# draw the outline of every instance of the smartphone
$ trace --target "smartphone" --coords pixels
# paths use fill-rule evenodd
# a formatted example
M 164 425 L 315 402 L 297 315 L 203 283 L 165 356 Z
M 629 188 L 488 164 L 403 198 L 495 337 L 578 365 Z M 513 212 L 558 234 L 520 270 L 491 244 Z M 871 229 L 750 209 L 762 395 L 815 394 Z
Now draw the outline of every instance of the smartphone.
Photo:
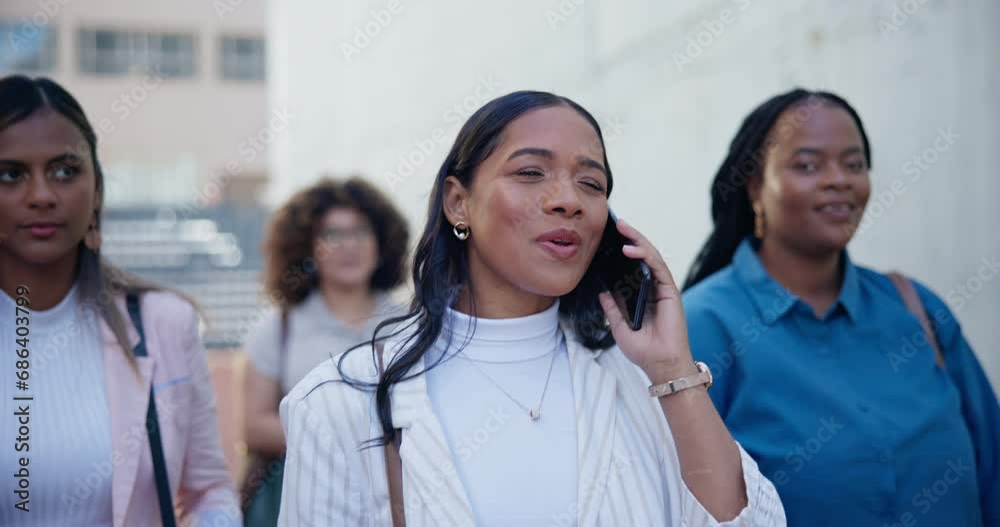
M 627 257 L 622 251 L 623 245 L 634 243 L 619 232 L 616 227 L 617 218 L 610 208 L 608 218 L 600 245 L 594 261 L 597 274 L 603 288 L 612 293 L 626 317 L 629 326 L 634 330 L 641 328 L 652 283 L 652 272 L 644 261 Z

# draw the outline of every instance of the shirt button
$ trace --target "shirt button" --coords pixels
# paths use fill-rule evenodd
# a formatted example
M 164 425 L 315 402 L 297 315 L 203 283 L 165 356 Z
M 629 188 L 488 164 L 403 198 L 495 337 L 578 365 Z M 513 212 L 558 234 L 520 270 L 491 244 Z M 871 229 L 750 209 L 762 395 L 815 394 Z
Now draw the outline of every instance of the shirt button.
M 867 404 L 862 402 L 858 404 L 858 410 L 863 413 L 868 413 L 870 410 L 870 408 Z

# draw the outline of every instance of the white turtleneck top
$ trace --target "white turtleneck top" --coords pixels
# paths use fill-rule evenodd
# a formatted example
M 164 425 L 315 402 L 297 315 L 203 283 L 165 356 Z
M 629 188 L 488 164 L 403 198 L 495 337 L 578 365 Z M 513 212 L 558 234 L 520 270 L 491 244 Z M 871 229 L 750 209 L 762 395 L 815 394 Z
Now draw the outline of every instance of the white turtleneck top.
M 425 358 L 428 366 L 443 357 L 443 361 L 427 373 L 428 392 L 434 409 L 438 416 L 479 524 L 493 526 L 549 526 L 556 520 L 576 515 L 572 509 L 577 501 L 577 429 L 567 350 L 559 324 L 559 304 L 557 300 L 549 309 L 534 315 L 511 319 L 476 319 L 449 308 L 441 336 Z M 551 372 L 538 420 L 532 420 L 526 410 L 513 400 L 530 409 L 537 407 L 551 366 Z

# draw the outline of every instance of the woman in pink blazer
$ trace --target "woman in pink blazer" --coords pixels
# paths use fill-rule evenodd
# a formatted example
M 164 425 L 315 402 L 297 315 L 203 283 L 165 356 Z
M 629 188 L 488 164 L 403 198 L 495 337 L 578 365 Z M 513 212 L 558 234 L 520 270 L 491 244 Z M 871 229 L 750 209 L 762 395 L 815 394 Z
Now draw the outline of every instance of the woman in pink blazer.
M 0 482 L 0 525 L 93 525 L 97 526 L 170 525 L 241 525 L 240 511 L 220 443 L 212 384 L 198 332 L 198 314 L 190 301 L 114 268 L 100 257 L 100 220 L 105 182 L 97 158 L 97 136 L 76 99 L 51 80 L 13 76 L 0 79 L 0 347 L 1 443 L 15 447 L 0 449 L 0 472 L 15 475 Z

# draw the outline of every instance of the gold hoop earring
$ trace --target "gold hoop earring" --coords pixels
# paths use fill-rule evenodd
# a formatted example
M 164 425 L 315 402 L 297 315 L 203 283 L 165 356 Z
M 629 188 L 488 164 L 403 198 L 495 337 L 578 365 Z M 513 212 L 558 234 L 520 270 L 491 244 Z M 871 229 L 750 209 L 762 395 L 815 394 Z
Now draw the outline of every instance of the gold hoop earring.
M 91 224 L 90 227 L 84 237 L 84 243 L 86 247 L 95 252 L 98 252 L 102 243 L 102 236 L 100 231 L 96 224 Z
M 455 224 L 453 228 L 453 232 L 456 238 L 461 241 L 465 241 L 469 237 L 470 233 L 470 229 L 466 223 L 460 221 Z
M 752 207 L 755 215 L 754 221 L 755 225 L 754 234 L 759 239 L 763 239 L 765 231 L 765 221 L 763 209 L 760 201 L 752 203 Z

